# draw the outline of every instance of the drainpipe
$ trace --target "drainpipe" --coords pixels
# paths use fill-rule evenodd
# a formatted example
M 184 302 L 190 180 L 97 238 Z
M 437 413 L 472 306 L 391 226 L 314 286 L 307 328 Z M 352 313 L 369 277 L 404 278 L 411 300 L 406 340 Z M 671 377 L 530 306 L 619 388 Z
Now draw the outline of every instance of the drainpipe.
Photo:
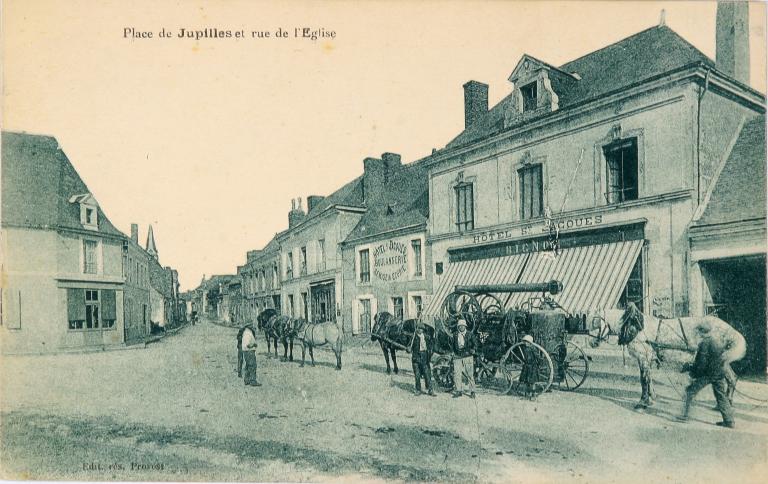
M 708 69 L 705 75 L 705 77 L 703 89 L 700 88 L 700 92 L 698 96 L 697 107 L 697 134 L 696 147 L 697 169 L 697 209 L 701 202 L 701 177 L 700 146 L 701 126 L 700 128 L 701 118 L 701 102 L 708 89 L 709 80 L 711 69 Z

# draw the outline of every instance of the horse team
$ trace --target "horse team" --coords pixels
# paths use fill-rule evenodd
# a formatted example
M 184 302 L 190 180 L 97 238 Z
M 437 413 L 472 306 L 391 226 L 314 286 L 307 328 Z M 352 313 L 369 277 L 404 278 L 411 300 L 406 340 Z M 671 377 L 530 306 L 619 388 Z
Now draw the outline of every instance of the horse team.
M 304 319 L 281 315 L 274 309 L 266 309 L 257 316 L 257 328 L 264 332 L 267 345 L 268 355 L 273 347 L 275 356 L 278 357 L 278 340 L 282 343 L 284 350 L 283 361 L 293 361 L 293 351 L 294 341 L 300 342 L 302 346 L 302 359 L 301 366 L 304 367 L 306 354 L 308 350 L 311 360 L 311 364 L 315 367 L 314 352 L 315 347 L 328 345 L 334 353 L 336 358 L 336 370 L 342 370 L 342 331 L 335 322 L 310 323 Z
M 628 348 L 630 356 L 636 360 L 640 372 L 641 398 L 635 408 L 645 408 L 654 404 L 655 394 L 653 387 L 652 367 L 661 363 L 665 351 L 671 350 L 695 353 L 705 334 L 711 332 L 715 346 L 720 348 L 720 361 L 727 386 L 727 397 L 731 402 L 735 391 L 737 377 L 730 364 L 743 358 L 746 353 L 746 343 L 744 337 L 726 322 L 714 316 L 662 319 L 643 313 L 630 303 L 625 310 L 607 310 L 595 312 L 591 317 L 590 335 L 593 339 L 591 346 L 595 348 L 607 340 L 610 334 L 619 334 L 618 343 Z M 274 355 L 278 358 L 278 340 L 284 347 L 283 361 L 293 361 L 293 350 L 294 340 L 302 344 L 302 367 L 305 363 L 305 354 L 309 352 L 312 366 L 315 366 L 313 348 L 328 345 L 336 356 L 336 370 L 342 369 L 342 342 L 343 332 L 335 322 L 311 323 L 303 319 L 281 315 L 273 309 L 267 309 L 258 316 L 258 329 L 264 332 L 267 343 L 268 354 L 274 347 Z M 402 321 L 396 320 L 390 313 L 382 312 L 375 316 L 370 339 L 379 342 L 385 359 L 387 373 L 398 373 L 396 350 L 410 350 L 418 320 L 413 319 Z M 436 353 L 440 354 L 438 347 L 449 348 L 451 336 L 447 330 L 440 331 L 427 324 L 424 329 L 435 343 Z

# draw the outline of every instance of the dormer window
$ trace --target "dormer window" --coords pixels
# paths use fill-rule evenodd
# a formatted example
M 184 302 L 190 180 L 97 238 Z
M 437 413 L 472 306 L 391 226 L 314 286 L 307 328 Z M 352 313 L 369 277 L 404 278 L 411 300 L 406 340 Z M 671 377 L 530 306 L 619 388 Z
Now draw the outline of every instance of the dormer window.
M 98 204 L 91 194 L 73 195 L 69 200 L 70 203 L 75 203 L 79 204 L 80 210 L 80 222 L 84 228 L 92 230 L 98 230 Z
M 536 81 L 520 87 L 523 100 L 523 111 L 526 112 L 531 111 L 536 109 L 537 105 L 537 85 Z

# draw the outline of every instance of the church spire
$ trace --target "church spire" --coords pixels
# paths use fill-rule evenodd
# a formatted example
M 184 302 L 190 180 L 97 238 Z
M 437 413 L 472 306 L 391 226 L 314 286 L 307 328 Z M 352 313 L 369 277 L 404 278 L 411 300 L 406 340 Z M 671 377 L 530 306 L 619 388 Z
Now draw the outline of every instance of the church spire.
M 153 233 L 153 229 L 150 223 L 148 228 L 148 232 L 146 246 L 146 250 L 148 254 L 158 260 L 158 253 L 155 242 Z

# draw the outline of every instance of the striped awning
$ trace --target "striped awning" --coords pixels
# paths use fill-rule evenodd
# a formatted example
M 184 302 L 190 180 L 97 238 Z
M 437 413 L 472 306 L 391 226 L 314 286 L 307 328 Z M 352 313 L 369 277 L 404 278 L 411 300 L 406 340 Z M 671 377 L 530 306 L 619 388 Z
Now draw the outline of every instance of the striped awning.
M 461 261 L 450 264 L 424 314 L 431 317 L 439 315 L 441 305 L 446 297 L 459 285 L 524 283 L 539 283 L 557 280 L 563 283 L 564 290 L 552 298 L 571 314 L 587 313 L 595 309 L 608 309 L 615 308 L 643 245 L 643 239 L 568 248 L 563 249 L 556 258 L 550 253 L 542 252 L 476 260 Z M 508 309 L 518 308 L 530 298 L 542 294 L 534 293 L 497 294 Z
M 561 293 L 552 297 L 561 306 L 572 314 L 587 313 L 591 310 L 615 308 L 642 247 L 643 240 L 633 240 L 620 242 L 563 249 L 557 257 L 553 257 L 549 254 L 542 252 L 533 253 L 520 278 L 520 283 L 546 282 L 554 279 L 562 282 L 564 288 Z M 506 305 L 509 308 L 518 307 L 529 298 L 539 294 L 529 293 L 517 293 L 512 295 Z
M 424 312 L 425 316 L 432 317 L 439 315 L 441 306 L 447 295 L 454 291 L 456 285 L 481 284 L 502 284 L 517 283 L 529 254 L 516 255 L 476 260 L 461 261 L 450 263 L 441 279 L 440 284 Z

